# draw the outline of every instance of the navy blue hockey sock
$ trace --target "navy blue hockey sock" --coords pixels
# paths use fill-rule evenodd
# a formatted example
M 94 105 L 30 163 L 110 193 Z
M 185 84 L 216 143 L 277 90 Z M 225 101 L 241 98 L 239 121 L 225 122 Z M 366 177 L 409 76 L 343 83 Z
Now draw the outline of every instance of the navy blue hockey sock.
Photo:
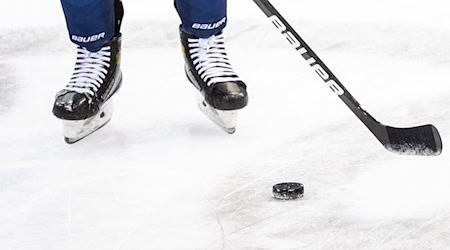
M 197 37 L 203 38 L 207 38 L 221 31 L 226 26 L 227 20 L 227 0 L 175 0 L 175 5 L 182 22 L 182 29 L 186 32 Z
M 68 29 L 71 40 L 78 45 L 86 48 L 91 51 L 97 51 L 114 37 L 116 32 L 116 25 L 115 0 L 61 0 L 62 5 L 66 19 Z
M 117 34 L 117 21 L 115 5 L 117 0 L 61 0 L 71 40 L 78 45 L 86 48 L 91 51 L 97 51 Z M 188 33 L 201 38 L 206 38 L 219 32 L 226 26 L 227 19 L 226 15 L 227 9 L 227 0 L 175 0 L 176 8 L 182 21 L 182 29 Z

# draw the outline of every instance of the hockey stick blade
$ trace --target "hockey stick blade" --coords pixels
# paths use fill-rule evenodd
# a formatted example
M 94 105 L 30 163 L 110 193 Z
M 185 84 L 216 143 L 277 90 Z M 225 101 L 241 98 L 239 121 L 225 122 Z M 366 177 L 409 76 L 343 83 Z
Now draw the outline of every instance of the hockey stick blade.
M 388 142 L 384 143 L 384 145 L 389 151 L 401 154 L 408 155 L 412 155 L 435 156 L 440 155 L 442 151 L 442 141 L 439 133 L 435 126 L 431 125 L 426 125 L 422 126 L 409 128 L 402 128 L 386 127 L 387 134 L 388 138 Z
M 433 125 L 427 125 L 409 128 L 396 128 L 383 125 L 374 118 L 366 111 L 361 106 L 358 102 L 304 40 L 298 34 L 268 0 L 253 0 L 274 25 L 305 60 L 330 88 L 347 106 L 373 134 L 382 144 L 385 148 L 392 152 L 407 155 L 413 155 L 436 156 L 441 154 L 442 150 L 442 141 L 438 131 Z

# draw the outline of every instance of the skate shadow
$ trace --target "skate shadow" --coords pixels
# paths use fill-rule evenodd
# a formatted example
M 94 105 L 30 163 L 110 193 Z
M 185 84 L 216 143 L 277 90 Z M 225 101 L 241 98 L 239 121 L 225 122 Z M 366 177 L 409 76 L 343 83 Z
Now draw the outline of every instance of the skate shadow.
M 212 124 L 199 124 L 193 125 L 191 124 L 189 129 L 188 130 L 189 134 L 194 137 L 208 137 L 223 138 L 227 138 L 231 136 L 232 135 L 228 134 L 215 125 L 211 123 Z

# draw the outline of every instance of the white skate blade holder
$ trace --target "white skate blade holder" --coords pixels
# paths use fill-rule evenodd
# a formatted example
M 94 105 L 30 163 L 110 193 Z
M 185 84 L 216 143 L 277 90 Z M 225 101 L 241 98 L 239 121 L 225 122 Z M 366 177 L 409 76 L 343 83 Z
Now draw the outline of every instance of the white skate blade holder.
M 113 111 L 113 105 L 111 100 L 104 104 L 101 110 L 94 116 L 90 118 L 83 120 L 72 121 L 70 120 L 63 120 L 63 128 L 65 140 L 68 144 L 72 144 L 84 138 L 98 130 L 107 124 L 111 120 Z
M 237 110 L 230 111 L 226 111 L 220 110 L 215 109 L 208 104 L 200 92 L 197 96 L 197 102 L 200 109 L 207 117 L 219 127 L 227 133 L 231 134 L 235 133 L 236 129 L 238 114 Z

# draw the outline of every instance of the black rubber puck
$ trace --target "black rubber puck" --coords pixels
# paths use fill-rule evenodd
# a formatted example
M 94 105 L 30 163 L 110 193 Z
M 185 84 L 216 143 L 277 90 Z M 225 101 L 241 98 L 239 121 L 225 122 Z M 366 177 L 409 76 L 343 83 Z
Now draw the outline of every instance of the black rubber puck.
M 283 200 L 296 199 L 303 197 L 304 189 L 304 188 L 303 184 L 290 182 L 291 183 L 280 183 L 273 186 L 273 193 L 275 198 Z

